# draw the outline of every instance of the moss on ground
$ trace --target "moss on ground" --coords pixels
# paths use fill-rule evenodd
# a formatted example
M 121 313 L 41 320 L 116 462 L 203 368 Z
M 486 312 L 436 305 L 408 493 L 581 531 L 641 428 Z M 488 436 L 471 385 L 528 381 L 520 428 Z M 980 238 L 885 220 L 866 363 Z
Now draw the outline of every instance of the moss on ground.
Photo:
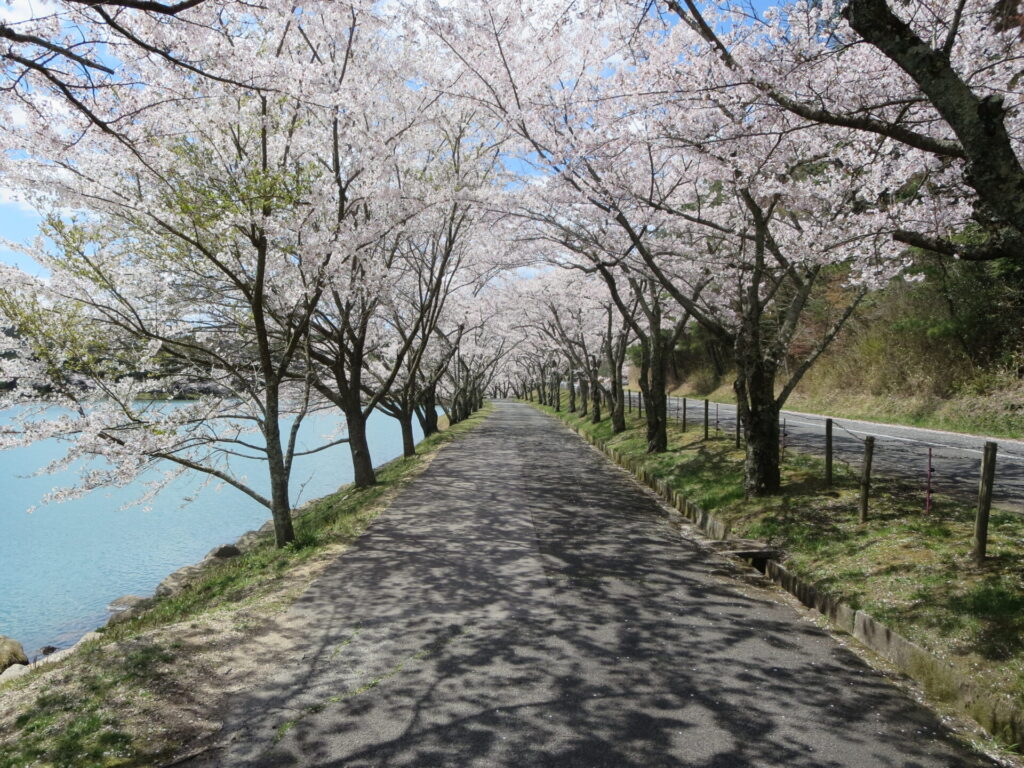
M 381 511 L 384 498 L 416 476 L 429 456 L 479 423 L 489 410 L 489 405 L 480 413 L 419 443 L 416 457 L 395 459 L 377 470 L 378 485 L 364 490 L 345 485 L 333 494 L 309 503 L 295 521 L 296 541 L 284 548 L 275 548 L 271 533 L 252 551 L 206 569 L 197 580 L 173 596 L 158 599 L 155 605 L 137 618 L 103 629 L 102 638 L 86 643 L 70 657 L 0 686 L 0 716 L 4 715 L 4 692 L 25 690 L 41 675 L 50 675 L 53 682 L 9 719 L 12 726 L 0 734 L 0 768 L 42 765 L 57 768 L 101 768 L 152 765 L 181 747 L 154 742 L 154 738 L 131 724 L 141 710 L 148 710 L 161 695 L 172 695 L 176 665 L 191 662 L 174 642 L 165 644 L 154 637 L 154 630 L 186 622 L 230 606 L 280 600 L 279 577 L 340 545 L 352 543 Z M 62 674 L 61 666 L 74 664 L 74 674 Z
M 556 415 L 575 427 L 598 437 L 622 454 L 642 462 L 644 468 L 729 525 L 734 535 L 764 540 L 785 550 L 791 567 L 805 579 L 878 618 L 909 639 L 944 658 L 980 684 L 1024 706 L 1024 515 L 994 510 L 990 521 L 989 558 L 981 568 L 970 560 L 975 509 L 942 495 L 935 496 L 932 513 L 925 514 L 922 489 L 897 482 L 874 478 L 868 523 L 858 522 L 859 485 L 855 469 L 837 463 L 833 487 L 824 487 L 824 461 L 788 450 L 783 467 L 784 493 L 766 498 L 745 498 L 742 489 L 742 450 L 735 449 L 731 434 L 704 440 L 702 428 L 683 432 L 677 424 L 669 429 L 669 450 L 662 454 L 647 454 L 643 422 L 634 414 L 627 419 L 628 431 L 613 436 L 608 418 L 595 425 L 563 410 Z

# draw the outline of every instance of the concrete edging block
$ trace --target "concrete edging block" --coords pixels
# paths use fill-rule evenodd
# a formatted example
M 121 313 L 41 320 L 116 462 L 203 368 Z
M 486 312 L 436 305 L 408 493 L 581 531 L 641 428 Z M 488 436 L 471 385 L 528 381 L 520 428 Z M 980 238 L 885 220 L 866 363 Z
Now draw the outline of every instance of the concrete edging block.
M 962 704 L 965 692 L 970 688 L 969 681 L 964 680 L 958 672 L 945 662 L 900 635 L 865 612 L 858 610 L 855 616 L 854 636 L 865 645 L 892 662 L 902 671 L 922 682 L 929 691 L 938 698 Z
M 856 611 L 841 601 L 821 592 L 815 587 L 805 582 L 776 561 L 771 560 L 766 563 L 766 575 L 777 584 L 792 594 L 806 606 L 817 610 L 830 619 L 833 624 L 850 634 L 854 634 Z
M 845 603 L 822 593 L 775 561 L 768 561 L 766 569 L 768 577 L 809 607 L 817 609 L 835 625 L 851 634 L 864 645 L 888 660 L 903 672 L 923 685 L 930 695 L 953 704 L 976 721 L 988 732 L 1006 745 L 1021 745 L 1024 740 L 1024 712 L 1012 702 L 978 690 L 957 670 L 940 658 L 897 633 L 864 611 L 854 609 Z

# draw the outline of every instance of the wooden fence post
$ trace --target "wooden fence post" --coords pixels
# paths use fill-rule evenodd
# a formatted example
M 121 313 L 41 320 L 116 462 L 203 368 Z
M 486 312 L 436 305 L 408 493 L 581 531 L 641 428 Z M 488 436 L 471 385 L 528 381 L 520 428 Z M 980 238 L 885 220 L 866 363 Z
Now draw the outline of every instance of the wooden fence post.
M 687 427 L 687 401 L 685 397 L 682 400 L 682 429 L 685 434 Z
M 986 557 L 989 515 L 993 491 L 997 443 L 989 441 L 985 443 L 981 469 L 981 476 L 979 486 L 979 494 L 973 546 L 973 558 L 976 564 L 981 565 Z
M 870 479 L 875 439 L 872 435 L 865 438 L 864 453 L 864 461 L 861 482 L 860 515 L 860 522 L 867 522 L 868 501 L 870 488 Z
M 925 510 L 926 514 L 930 514 L 932 511 L 932 489 L 933 467 L 933 450 L 932 446 L 928 446 L 928 461 L 926 479 L 926 493 Z
M 831 487 L 833 483 L 833 419 L 827 418 L 825 424 L 825 479 L 826 487 Z
M 709 437 L 709 402 L 706 398 L 704 401 L 704 438 L 706 441 Z

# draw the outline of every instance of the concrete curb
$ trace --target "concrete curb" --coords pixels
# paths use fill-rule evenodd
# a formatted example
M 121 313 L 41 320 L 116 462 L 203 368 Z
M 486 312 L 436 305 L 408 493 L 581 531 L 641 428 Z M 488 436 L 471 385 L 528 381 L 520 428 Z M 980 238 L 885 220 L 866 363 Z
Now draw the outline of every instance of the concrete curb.
M 858 610 L 823 592 L 787 569 L 776 560 L 768 560 L 765 575 L 808 607 L 816 609 L 838 629 L 850 634 L 865 646 L 892 663 L 901 671 L 922 685 L 929 694 L 939 700 L 952 705 L 971 718 L 1002 744 L 1024 753 L 1024 709 L 1008 698 L 980 689 L 968 678 L 945 661 L 900 635 L 864 611 Z M 653 490 L 664 500 L 713 539 L 724 540 L 730 538 L 729 526 L 670 488 L 664 480 L 656 478 L 637 461 L 608 446 L 606 442 L 596 438 L 559 419 L 565 425 Z

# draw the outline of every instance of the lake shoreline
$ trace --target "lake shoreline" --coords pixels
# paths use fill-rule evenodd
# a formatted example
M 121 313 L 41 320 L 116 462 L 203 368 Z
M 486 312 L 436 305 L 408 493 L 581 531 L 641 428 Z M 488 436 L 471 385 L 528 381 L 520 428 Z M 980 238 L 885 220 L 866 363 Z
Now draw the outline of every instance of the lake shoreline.
M 270 512 L 233 488 L 221 487 L 191 473 L 177 478 L 150 501 L 151 509 L 142 509 L 135 503 L 147 491 L 142 482 L 158 478 L 154 474 L 121 488 L 99 489 L 58 504 L 38 504 L 55 487 L 68 487 L 78 480 L 78 466 L 53 475 L 39 475 L 37 471 L 63 456 L 64 446 L 54 442 L 22 446 L 4 452 L 0 465 L 0 480 L 6 489 L 0 519 L 6 534 L 0 541 L 0 633 L 21 642 L 30 659 L 38 659 L 46 645 L 63 650 L 74 645 L 80 637 L 116 616 L 110 604 L 125 594 L 149 596 L 170 573 L 200 561 L 212 550 L 268 523 Z M 297 508 L 333 492 L 353 478 L 348 448 L 343 445 L 296 461 L 293 480 L 293 503 Z M 398 421 L 379 413 L 371 417 L 371 453 L 382 462 L 403 453 Z M 310 443 L 321 434 L 335 432 L 340 415 L 327 414 L 304 425 L 301 440 Z M 255 463 L 235 470 L 258 482 L 266 470 Z M 0 419 L 16 416 L 7 410 Z

